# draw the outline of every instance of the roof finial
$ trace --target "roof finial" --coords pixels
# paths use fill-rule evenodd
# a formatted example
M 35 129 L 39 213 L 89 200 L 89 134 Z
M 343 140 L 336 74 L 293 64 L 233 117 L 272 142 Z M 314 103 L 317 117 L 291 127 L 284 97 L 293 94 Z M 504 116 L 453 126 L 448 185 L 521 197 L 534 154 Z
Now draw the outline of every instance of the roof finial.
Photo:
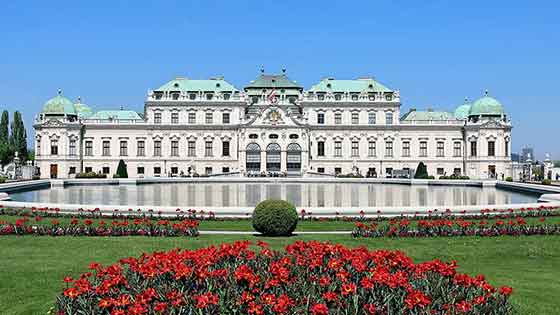
M 465 97 L 464 101 L 466 102 L 464 103 L 468 103 L 469 100 L 468 97 Z
M 264 66 L 261 66 L 261 70 L 260 68 L 261 73 L 265 74 L 264 73 Z
M 485 94 L 484 92 L 485 96 L 487 96 L 489 95 L 489 93 L 488 89 L 485 89 Z
M 285 74 L 286 73 L 286 69 L 284 66 L 282 69 L 282 73 Z
M 58 95 L 62 95 L 62 89 L 59 88 L 58 91 Z

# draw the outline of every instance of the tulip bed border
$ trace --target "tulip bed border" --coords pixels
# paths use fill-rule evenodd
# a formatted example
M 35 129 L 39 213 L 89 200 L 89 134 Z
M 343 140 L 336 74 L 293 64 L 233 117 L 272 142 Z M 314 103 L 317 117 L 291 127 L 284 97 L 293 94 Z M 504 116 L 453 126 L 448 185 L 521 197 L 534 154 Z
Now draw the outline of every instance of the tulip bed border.
M 121 259 L 118 263 L 105 267 L 95 263 L 90 263 L 90 271 L 75 278 L 65 277 L 66 287 L 56 300 L 56 313 L 63 315 L 88 314 L 112 315 L 169 314 L 179 315 L 218 314 L 283 315 L 400 314 L 420 315 L 431 314 L 484 314 L 505 315 L 514 314 L 509 298 L 513 290 L 509 287 L 497 288 L 488 283 L 482 275 L 474 277 L 456 272 L 457 266 L 455 261 L 448 263 L 437 260 L 416 264 L 402 252 L 383 250 L 371 251 L 363 247 L 347 248 L 338 244 L 298 241 L 285 247 L 285 251 L 272 251 L 265 242 L 256 242 L 260 249 L 253 250 L 250 241 L 238 242 L 194 250 L 174 250 Z
M 74 217 L 68 225 L 62 224 L 56 219 L 50 220 L 50 225 L 42 224 L 31 224 L 29 218 L 24 217 L 19 219 L 14 223 L 0 221 L 0 235 L 27 235 L 50 236 L 142 236 L 165 237 L 195 237 L 199 235 L 198 226 L 199 222 L 195 220 L 184 220 L 177 222 L 172 222 L 165 220 L 152 221 L 148 219 L 120 220 L 113 220 L 110 222 L 100 221 L 95 225 L 92 219 L 79 220 Z M 35 217 L 36 222 L 42 220 L 41 217 Z

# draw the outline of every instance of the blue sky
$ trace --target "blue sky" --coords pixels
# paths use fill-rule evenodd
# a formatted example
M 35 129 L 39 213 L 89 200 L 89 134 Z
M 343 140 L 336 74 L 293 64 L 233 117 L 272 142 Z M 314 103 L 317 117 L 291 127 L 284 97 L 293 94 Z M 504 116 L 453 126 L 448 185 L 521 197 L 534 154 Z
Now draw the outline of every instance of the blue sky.
M 284 65 L 290 77 L 307 88 L 323 77 L 349 78 L 370 75 L 393 89 L 400 89 L 405 112 L 409 107 L 453 110 L 466 97 L 479 98 L 485 89 L 504 104 L 514 123 L 513 147 L 518 152 L 525 145 L 534 145 L 537 157 L 542 158 L 547 152 L 560 159 L 560 150 L 554 135 L 560 133 L 560 39 L 560 4 L 556 1 L 260 1 L 31 1 L 3 1 L 0 19 L 0 109 L 21 110 L 28 128 L 45 101 L 54 96 L 60 87 L 71 100 L 81 96 L 85 102 L 96 109 L 125 107 L 142 111 L 146 92 L 179 75 L 200 79 L 222 74 L 239 89 L 257 76 L 261 65 L 269 72 L 279 72 Z

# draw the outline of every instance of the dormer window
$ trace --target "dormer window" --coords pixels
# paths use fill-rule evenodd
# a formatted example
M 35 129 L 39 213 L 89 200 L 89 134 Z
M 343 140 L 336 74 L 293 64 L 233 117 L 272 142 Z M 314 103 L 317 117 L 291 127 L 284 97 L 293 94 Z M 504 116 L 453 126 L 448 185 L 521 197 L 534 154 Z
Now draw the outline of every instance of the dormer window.
M 270 80 L 274 83 L 277 81 L 274 79 Z
M 325 99 L 325 95 L 323 94 L 318 94 L 317 96 L 318 100 L 323 101 Z
M 330 89 L 332 86 L 329 82 L 327 85 L 327 89 L 328 87 Z
M 358 95 L 356 94 L 352 94 L 351 98 L 353 101 L 357 101 L 358 99 Z
M 229 100 L 231 95 L 230 93 L 224 93 L 223 95 L 223 99 L 225 100 Z
M 197 96 L 196 93 L 190 93 L 189 95 L 189 99 L 191 100 L 195 100 Z
M 386 94 L 385 97 L 386 101 L 392 101 L 393 97 L 392 98 L 392 94 Z
M 179 93 L 172 93 L 172 99 L 174 100 L 178 100 L 180 95 Z
M 158 100 L 162 99 L 163 92 L 162 94 L 162 92 L 159 92 L 155 93 L 155 99 Z
M 258 103 L 259 99 L 259 97 L 255 96 L 253 96 L 252 99 L 252 104 L 254 104 Z
M 368 99 L 371 101 L 375 101 L 375 94 L 371 93 L 368 95 Z
M 179 86 L 179 84 L 178 83 L 174 83 L 174 85 L 172 85 L 176 88 L 180 87 Z
M 335 100 L 340 101 L 342 99 L 342 95 L 339 93 L 337 94 L 335 94 Z
M 220 88 L 219 87 L 222 85 L 220 83 L 216 83 L 216 87 Z
M 212 100 L 213 98 L 213 93 L 207 93 L 206 96 L 206 100 Z
M 373 87 L 373 84 L 369 84 L 368 87 L 370 89 L 374 88 Z

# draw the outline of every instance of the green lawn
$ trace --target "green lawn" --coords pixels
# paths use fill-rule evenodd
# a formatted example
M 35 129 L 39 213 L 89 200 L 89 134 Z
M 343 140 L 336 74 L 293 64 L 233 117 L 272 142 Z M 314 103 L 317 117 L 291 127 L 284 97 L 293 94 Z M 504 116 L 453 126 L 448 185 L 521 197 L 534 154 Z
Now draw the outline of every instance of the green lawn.
M 370 248 L 399 249 L 404 251 L 418 262 L 436 258 L 447 260 L 456 259 L 460 266 L 460 271 L 472 274 L 484 274 L 495 285 L 508 285 L 515 289 L 513 301 L 521 314 L 557 314 L 560 307 L 558 296 L 560 292 L 560 239 L 556 236 L 478 238 L 472 237 L 409 239 L 355 239 L 345 235 L 310 235 L 288 238 L 265 238 L 274 248 L 279 248 L 297 239 L 312 240 L 327 240 L 351 246 L 365 245 Z M 106 264 L 115 262 L 120 258 L 128 256 L 137 256 L 144 252 L 169 249 L 177 247 L 188 248 L 202 247 L 222 242 L 229 242 L 239 239 L 256 239 L 251 236 L 227 236 L 207 235 L 196 238 L 105 237 L 68 237 L 4 236 L 0 238 L 0 308 L 2 314 L 45 314 L 53 304 L 55 297 L 63 287 L 62 278 L 67 275 L 76 276 L 86 271 L 88 263 L 93 261 Z

